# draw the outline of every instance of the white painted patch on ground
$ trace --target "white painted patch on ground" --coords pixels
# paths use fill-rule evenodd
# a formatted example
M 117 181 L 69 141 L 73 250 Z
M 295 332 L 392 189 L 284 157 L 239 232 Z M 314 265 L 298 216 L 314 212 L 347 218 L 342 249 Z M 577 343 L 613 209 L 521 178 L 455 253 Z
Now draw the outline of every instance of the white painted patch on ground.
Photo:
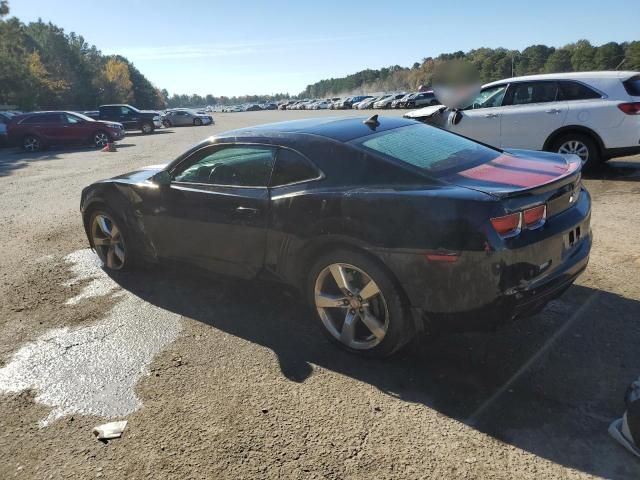
M 0 393 L 17 393 L 31 388 L 36 394 L 36 401 L 54 409 L 41 422 L 42 427 L 65 415 L 77 414 L 96 415 L 110 418 L 123 417 L 143 406 L 134 390 L 139 379 L 147 373 L 147 368 L 153 357 L 174 340 L 181 330 L 180 316 L 152 305 L 122 289 L 103 271 L 91 250 L 80 250 L 65 257 L 75 275 L 70 284 L 88 280 L 81 293 L 66 302 L 72 304 L 98 296 L 116 294 L 122 297 L 104 319 L 88 327 L 54 329 L 20 348 L 0 372 Z

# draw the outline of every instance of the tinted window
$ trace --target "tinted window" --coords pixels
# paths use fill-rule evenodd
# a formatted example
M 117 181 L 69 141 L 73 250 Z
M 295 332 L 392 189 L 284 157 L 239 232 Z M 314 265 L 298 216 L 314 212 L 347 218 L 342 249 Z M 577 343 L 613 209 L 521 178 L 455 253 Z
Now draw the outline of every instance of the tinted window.
M 502 105 L 502 101 L 505 95 L 506 89 L 506 85 L 502 85 L 488 88 L 481 91 L 481 92 L 469 108 L 475 109 L 482 108 L 498 107 Z
M 508 99 L 504 104 L 517 105 L 551 102 L 555 101 L 557 97 L 557 86 L 556 82 L 529 82 L 525 83 L 520 83 L 512 84 L 509 89 Z
M 296 152 L 286 149 L 280 149 L 278 152 L 271 182 L 271 186 L 277 186 L 314 179 L 319 176 L 318 170 L 305 158 Z
M 471 140 L 456 135 L 437 128 L 424 125 L 413 125 L 383 132 L 358 139 L 353 142 L 366 149 L 390 158 L 402 161 L 426 171 L 431 174 L 442 174 L 460 171 L 491 160 L 497 158 L 502 152 L 481 145 Z
M 127 115 L 133 115 L 134 113 L 130 108 L 126 107 L 122 106 L 124 107 L 119 107 L 120 112 L 119 113 L 126 116 Z
M 635 76 L 623 82 L 625 89 L 629 95 L 634 96 L 640 96 L 640 76 Z
M 266 187 L 272 170 L 274 154 L 274 149 L 269 147 L 251 146 L 224 147 L 216 147 L 206 148 L 195 153 L 185 163 L 189 165 L 173 177 L 176 182 L 200 183 L 231 186 Z
M 580 83 L 571 81 L 560 81 L 560 93 L 559 98 L 562 100 L 579 100 L 588 99 L 601 98 L 601 94 Z
M 34 115 L 25 119 L 22 123 L 27 124 L 43 124 L 62 123 L 62 119 L 61 115 L 57 114 L 47 114 L 43 115 Z

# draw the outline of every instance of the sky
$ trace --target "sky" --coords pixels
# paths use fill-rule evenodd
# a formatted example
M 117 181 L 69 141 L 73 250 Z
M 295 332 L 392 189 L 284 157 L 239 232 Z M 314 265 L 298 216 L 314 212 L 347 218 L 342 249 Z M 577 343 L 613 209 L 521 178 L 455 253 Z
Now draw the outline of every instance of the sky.
M 532 44 L 559 46 L 584 38 L 596 46 L 611 41 L 639 40 L 638 20 L 640 13 L 640 0 L 612 0 L 607 2 L 587 0 L 546 0 L 505 2 L 454 0 L 435 2 L 413 0 L 379 1 L 235 0 L 187 1 L 143 0 L 9 0 L 11 14 L 26 22 L 42 19 L 79 34 L 106 54 L 119 54 L 126 57 L 158 87 L 173 93 L 227 95 L 288 93 L 298 94 L 309 84 L 325 78 L 338 77 L 365 69 L 394 65 L 409 66 L 425 57 L 482 47 L 520 49 Z

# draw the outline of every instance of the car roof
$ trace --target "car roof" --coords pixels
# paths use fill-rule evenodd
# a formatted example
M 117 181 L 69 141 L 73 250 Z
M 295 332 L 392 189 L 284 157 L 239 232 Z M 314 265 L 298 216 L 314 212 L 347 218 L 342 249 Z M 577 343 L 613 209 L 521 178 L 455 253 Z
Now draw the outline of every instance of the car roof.
M 483 88 L 506 83 L 520 81 L 543 80 L 568 80 L 607 79 L 613 79 L 617 78 L 622 79 L 626 79 L 639 74 L 639 72 L 629 71 L 592 71 L 588 72 L 572 72 L 560 73 L 540 74 L 508 78 L 488 83 L 482 86 Z
M 321 136 L 342 142 L 346 142 L 357 138 L 392 129 L 415 124 L 415 121 L 397 117 L 378 117 L 379 126 L 373 128 L 363 122 L 370 117 L 362 116 L 348 118 L 340 117 L 328 117 L 289 121 L 261 125 L 234 130 L 220 134 L 217 138 L 221 139 L 231 137 L 238 138 L 267 137 L 285 134 L 307 134 Z

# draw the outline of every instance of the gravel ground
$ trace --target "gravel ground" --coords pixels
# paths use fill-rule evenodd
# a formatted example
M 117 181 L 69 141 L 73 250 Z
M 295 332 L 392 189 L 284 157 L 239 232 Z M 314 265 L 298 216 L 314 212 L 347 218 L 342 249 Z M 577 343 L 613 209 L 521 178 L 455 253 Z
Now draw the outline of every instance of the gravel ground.
M 589 269 L 562 298 L 551 303 L 541 314 L 490 334 L 449 335 L 417 341 L 396 357 L 383 361 L 366 360 L 341 352 L 325 340 L 309 311 L 278 285 L 200 277 L 181 270 L 160 268 L 111 277 L 98 268 L 87 247 L 78 209 L 81 188 L 92 182 L 143 166 L 169 161 L 194 143 L 216 132 L 253 124 L 337 113 L 272 111 L 216 115 L 216 126 L 161 130 L 151 136 L 129 134 L 113 154 L 84 149 L 55 149 L 33 155 L 0 149 L 0 393 L 0 478 L 347 478 L 606 478 L 639 479 L 640 462 L 607 437 L 608 423 L 623 412 L 623 391 L 640 373 L 640 158 L 614 160 L 584 181 L 593 196 L 594 245 Z M 101 444 L 90 434 L 93 426 L 121 418 L 129 421 L 123 438 Z

